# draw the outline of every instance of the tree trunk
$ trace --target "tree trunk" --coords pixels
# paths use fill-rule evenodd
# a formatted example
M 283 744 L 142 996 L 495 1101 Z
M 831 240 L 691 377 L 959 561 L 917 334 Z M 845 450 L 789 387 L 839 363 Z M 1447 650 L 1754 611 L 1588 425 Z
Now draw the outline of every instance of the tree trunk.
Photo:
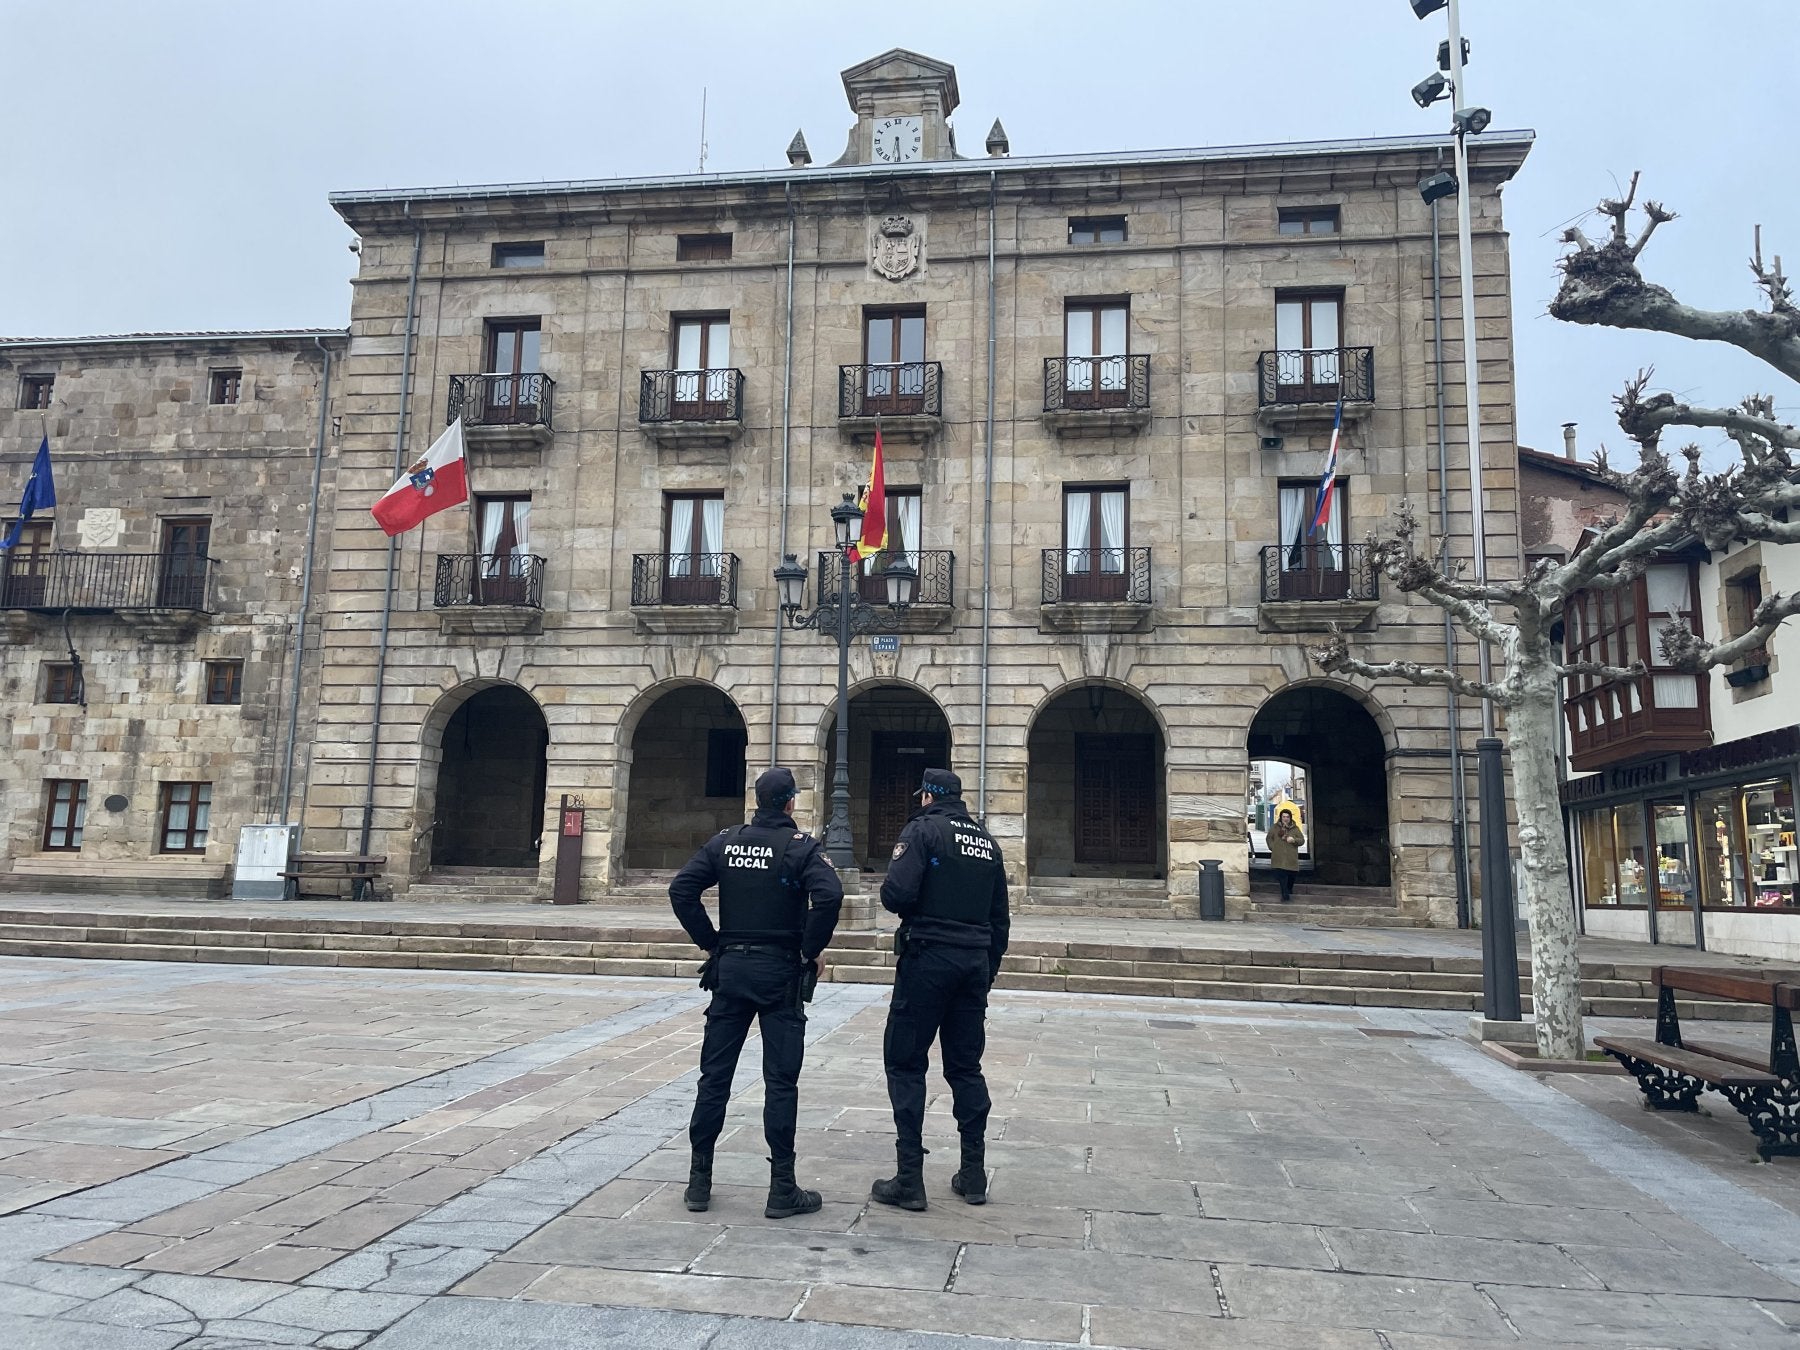
M 1581 1059 L 1585 1049 L 1580 1007 L 1579 958 L 1557 767 L 1560 697 L 1554 669 L 1546 659 L 1541 671 L 1522 671 L 1523 697 L 1508 710 L 1508 730 L 1531 943 L 1533 1005 L 1538 1053 L 1544 1058 Z

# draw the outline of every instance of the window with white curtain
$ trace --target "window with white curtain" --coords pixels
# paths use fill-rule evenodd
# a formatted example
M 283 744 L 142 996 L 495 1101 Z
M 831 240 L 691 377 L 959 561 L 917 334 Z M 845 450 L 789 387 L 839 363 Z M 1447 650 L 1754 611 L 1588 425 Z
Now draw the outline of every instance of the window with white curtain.
M 1649 643 L 1648 664 L 1654 672 L 1660 667 L 1667 669 L 1661 654 L 1660 630 L 1674 622 L 1681 621 L 1694 628 L 1696 619 L 1690 568 L 1686 563 L 1650 565 L 1645 576 Z M 1662 708 L 1697 708 L 1699 704 L 1699 682 L 1692 674 L 1652 673 L 1652 695 L 1655 706 Z
M 483 496 L 476 499 L 476 516 L 481 575 L 489 579 L 507 575 L 517 575 L 523 559 L 529 556 L 529 527 L 532 501 L 527 496 Z
M 720 576 L 723 547 L 723 496 L 718 494 L 669 494 L 666 500 L 666 537 L 667 573 L 670 577 Z
M 722 401 L 729 398 L 730 322 L 728 314 L 679 318 L 674 322 L 672 358 L 676 372 L 673 395 L 676 403 L 701 403 Z
M 1340 571 L 1345 567 L 1346 483 L 1338 478 L 1333 485 L 1334 498 L 1329 518 L 1316 533 L 1310 532 L 1318 501 L 1318 482 L 1311 480 L 1288 480 L 1281 483 L 1278 490 L 1279 540 L 1282 550 L 1282 568 L 1289 571 L 1308 570 Z
M 1127 490 L 1121 486 L 1073 487 L 1065 489 L 1065 571 L 1072 573 L 1097 573 L 1119 574 L 1125 571 L 1128 530 Z
M 1126 388 L 1129 304 L 1125 300 L 1068 302 L 1065 311 L 1065 382 L 1067 389 L 1074 392 L 1119 392 Z

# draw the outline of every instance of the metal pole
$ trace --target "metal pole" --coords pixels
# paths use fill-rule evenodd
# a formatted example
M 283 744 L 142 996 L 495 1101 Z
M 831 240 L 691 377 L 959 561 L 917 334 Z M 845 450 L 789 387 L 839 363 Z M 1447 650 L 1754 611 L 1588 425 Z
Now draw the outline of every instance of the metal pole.
M 782 418 L 782 457 L 779 532 L 777 558 L 787 555 L 791 460 L 791 406 L 794 330 L 794 282 L 797 223 L 790 182 L 784 185 L 788 211 L 788 225 Z M 774 627 L 769 768 L 777 767 L 779 753 L 784 621 L 778 605 Z
M 320 406 L 308 511 L 307 536 L 303 557 L 303 583 L 295 629 L 284 758 L 280 783 L 277 823 L 290 824 L 291 788 L 301 702 L 307 622 L 312 596 L 319 506 L 330 397 L 332 354 L 323 340 L 315 336 L 314 343 L 321 355 Z
M 847 695 L 848 673 L 848 653 L 851 639 L 850 626 L 850 608 L 851 566 L 846 548 L 839 547 L 839 561 L 841 578 L 838 599 L 838 628 L 837 637 L 839 653 L 837 699 L 836 755 L 833 778 L 830 818 L 825 833 L 825 850 L 833 865 L 840 870 L 854 868 L 855 860 L 849 813 L 850 805 L 849 778 L 847 762 L 849 745 Z
M 996 225 L 997 173 L 990 172 L 988 227 L 986 410 L 984 441 L 981 664 L 978 743 L 977 816 L 985 826 L 988 777 L 993 577 L 994 447 L 996 404 L 997 311 L 996 306 Z
M 1492 700 L 1483 698 L 1481 703 L 1482 737 L 1477 741 L 1483 931 L 1483 998 L 1487 1017 L 1518 1021 L 1520 1004 L 1516 951 L 1516 920 L 1507 832 L 1504 782 Z M 1474 568 L 1478 585 L 1488 581 L 1485 524 L 1475 287 L 1471 224 L 1473 187 L 1469 171 L 1466 138 L 1459 119 L 1453 123 L 1457 196 L 1458 238 Z M 1467 104 L 1461 45 L 1459 0 L 1447 0 L 1453 113 L 1461 113 Z M 1491 683 L 1491 655 L 1487 642 L 1476 639 L 1480 682 Z

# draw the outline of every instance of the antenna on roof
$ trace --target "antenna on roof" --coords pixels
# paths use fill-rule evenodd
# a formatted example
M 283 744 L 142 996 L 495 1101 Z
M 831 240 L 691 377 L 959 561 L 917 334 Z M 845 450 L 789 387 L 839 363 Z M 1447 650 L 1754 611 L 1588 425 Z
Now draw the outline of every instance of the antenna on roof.
M 698 171 L 704 174 L 707 155 L 706 128 L 706 113 L 707 91 L 703 86 L 702 95 L 702 105 L 700 123 L 700 143 Z

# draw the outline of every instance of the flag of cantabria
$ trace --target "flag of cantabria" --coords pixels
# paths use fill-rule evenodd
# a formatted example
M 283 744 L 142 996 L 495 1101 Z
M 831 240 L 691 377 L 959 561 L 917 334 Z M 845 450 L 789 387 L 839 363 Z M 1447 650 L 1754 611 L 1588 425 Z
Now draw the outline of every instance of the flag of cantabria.
M 415 462 L 371 508 L 371 513 L 387 535 L 394 536 L 415 528 L 430 516 L 468 500 L 468 492 L 462 424 L 460 417 L 430 446 L 425 455 Z

